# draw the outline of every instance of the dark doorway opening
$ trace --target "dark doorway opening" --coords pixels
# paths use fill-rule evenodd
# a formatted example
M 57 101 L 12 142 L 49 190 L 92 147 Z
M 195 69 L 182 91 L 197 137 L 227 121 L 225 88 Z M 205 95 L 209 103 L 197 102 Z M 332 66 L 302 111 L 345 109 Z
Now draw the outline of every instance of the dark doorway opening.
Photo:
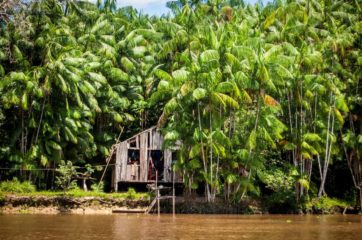
M 160 181 L 163 179 L 164 169 L 164 160 L 163 151 L 159 150 L 151 150 L 149 153 L 149 163 L 148 176 L 148 180 L 156 180 L 156 170 L 157 172 L 157 180 Z

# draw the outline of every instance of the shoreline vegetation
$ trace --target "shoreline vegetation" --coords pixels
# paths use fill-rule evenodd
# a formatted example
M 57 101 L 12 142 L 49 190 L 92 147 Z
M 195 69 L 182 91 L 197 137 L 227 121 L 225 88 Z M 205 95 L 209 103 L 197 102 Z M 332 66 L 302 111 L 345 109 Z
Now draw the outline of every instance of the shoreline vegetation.
M 112 214 L 112 210 L 119 209 L 146 209 L 149 204 L 149 198 L 148 194 L 140 194 L 134 195 L 127 193 L 108 194 L 76 191 L 67 193 L 57 192 L 21 193 L 23 194 L 15 193 L 4 193 L 0 198 L 0 214 L 62 214 L 60 213 L 69 214 Z
M 151 196 L 147 193 L 136 193 L 131 188 L 128 192 L 118 193 L 109 193 L 87 192 L 80 190 L 74 190 L 66 193 L 62 192 L 54 192 L 48 191 L 25 193 L 0 193 L 0 214 L 112 214 L 112 210 L 146 210 L 150 203 Z M 282 208 L 278 209 L 269 209 L 263 201 L 252 199 L 246 199 L 242 202 L 237 204 L 226 203 L 223 199 L 218 199 L 212 203 L 206 202 L 204 198 L 197 197 L 192 198 L 176 197 L 176 214 L 245 214 L 249 215 L 254 214 L 352 214 L 358 213 L 357 209 L 346 202 L 336 199 L 326 198 L 312 200 L 304 210 L 297 212 Z M 161 213 L 172 213 L 172 207 L 171 202 L 161 202 Z
M 0 214 L 111 214 L 115 211 L 132 211 L 136 210 L 139 212 L 145 211 L 155 197 L 153 192 L 138 192 L 133 188 L 128 188 L 128 192 L 106 193 L 92 186 L 93 191 L 86 191 L 79 189 L 71 180 L 63 191 L 37 191 L 34 185 L 27 181 L 21 182 L 17 178 L 10 181 L 0 182 Z M 293 205 L 293 201 L 286 201 L 282 198 L 275 198 L 275 199 L 255 197 L 247 197 L 240 201 L 229 202 L 218 196 L 214 202 L 207 202 L 206 198 L 196 194 L 190 195 L 184 195 L 176 197 L 176 213 L 181 214 L 287 214 L 345 214 L 358 213 L 358 207 L 352 202 L 348 202 L 334 198 L 324 197 L 311 199 L 300 207 Z M 172 205 L 171 201 L 161 201 L 161 213 L 172 213 Z M 157 210 L 153 208 L 153 214 Z M 62 180 L 70 179 L 66 177 Z
M 179 213 L 316 213 L 321 214 L 362 212 L 362 4 L 357 0 L 277 0 L 267 3 L 248 4 L 241 0 L 182 0 L 166 1 L 172 13 L 166 16 L 149 16 L 130 7 L 118 8 L 116 0 L 85 1 L 81 0 L 0 0 L 0 189 L 3 212 L 75 212 L 109 211 L 114 207 L 146 207 L 154 198 L 138 191 L 147 191 L 145 182 L 157 181 L 156 187 L 172 175 L 183 179 L 176 208 Z M 150 145 L 156 139 L 144 131 L 155 126 L 163 141 L 155 148 Z M 117 191 L 119 186 L 136 188 L 124 193 L 102 193 Z M 129 138 L 127 149 L 113 147 Z M 169 211 L 166 201 L 161 210 Z M 122 155 L 111 155 L 115 150 Z M 131 137 L 143 132 L 137 139 Z

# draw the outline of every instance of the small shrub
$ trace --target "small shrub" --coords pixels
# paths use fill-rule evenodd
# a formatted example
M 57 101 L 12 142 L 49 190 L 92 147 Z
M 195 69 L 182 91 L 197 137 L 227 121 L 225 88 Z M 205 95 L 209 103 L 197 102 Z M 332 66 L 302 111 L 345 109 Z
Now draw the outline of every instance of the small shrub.
M 19 193 L 28 193 L 35 192 L 36 188 L 31 182 L 27 181 L 21 182 L 16 178 L 12 179 L 14 180 L 9 181 L 5 181 L 0 183 L 0 192 Z
M 101 183 L 95 183 L 91 185 L 91 188 L 93 192 L 102 193 L 104 192 L 104 182 L 99 182 Z
M 137 193 L 134 188 L 128 188 L 127 195 L 126 193 L 126 198 L 129 199 L 133 200 L 137 198 Z
M 334 213 L 337 211 L 336 210 L 344 208 L 349 206 L 349 204 L 345 202 L 338 199 L 332 198 L 327 197 L 323 196 L 324 197 L 312 199 L 309 203 L 306 204 L 306 209 L 314 211 L 315 213 L 326 214 Z
M 291 213 L 296 212 L 298 207 L 297 207 L 295 199 L 294 192 L 290 191 L 280 191 L 282 192 L 277 192 L 273 193 L 265 199 L 265 206 L 267 209 L 269 213 Z
M 61 161 L 61 162 L 56 170 L 57 171 L 59 175 L 56 178 L 56 185 L 65 192 L 71 189 L 73 189 L 77 186 L 75 180 L 73 180 L 74 176 L 78 175 L 77 174 L 77 170 L 76 172 L 77 167 L 73 165 L 71 161 L 67 161 L 67 163 L 64 162 L 66 161 Z
M 297 211 L 297 206 L 295 201 L 294 190 L 295 180 L 292 173 L 292 169 L 288 169 L 288 171 L 283 171 L 282 169 L 274 167 L 268 170 L 258 172 L 258 176 L 261 181 L 265 184 L 266 188 L 272 191 L 272 193 L 265 196 L 265 208 L 271 213 L 291 213 Z

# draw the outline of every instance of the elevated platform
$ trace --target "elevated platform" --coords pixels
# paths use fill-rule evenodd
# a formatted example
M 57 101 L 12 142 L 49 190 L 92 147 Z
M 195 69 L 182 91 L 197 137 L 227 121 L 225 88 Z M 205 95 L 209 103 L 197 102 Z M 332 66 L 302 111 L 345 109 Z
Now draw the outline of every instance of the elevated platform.
M 142 192 L 149 191 L 147 185 L 151 185 L 157 183 L 154 181 L 141 182 L 139 181 L 122 181 L 118 182 L 118 191 L 123 192 L 128 190 L 128 188 L 133 188 L 138 192 Z M 183 191 L 184 186 L 182 182 L 175 182 L 175 193 L 176 195 L 180 195 L 184 192 Z M 173 186 L 172 182 L 170 182 L 158 181 L 157 184 L 166 187 L 171 187 Z
M 146 211 L 149 209 L 116 209 L 112 210 L 112 213 L 139 213 L 143 214 L 147 212 Z

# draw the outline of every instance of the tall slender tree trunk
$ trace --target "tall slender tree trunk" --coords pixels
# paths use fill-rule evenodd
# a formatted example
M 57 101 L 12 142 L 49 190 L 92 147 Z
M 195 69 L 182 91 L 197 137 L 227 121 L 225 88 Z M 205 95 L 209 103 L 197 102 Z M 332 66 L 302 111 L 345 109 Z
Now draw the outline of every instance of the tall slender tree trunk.
M 42 108 L 40 117 L 37 130 L 35 139 L 34 143 L 36 144 L 38 140 L 39 135 L 42 122 L 44 112 L 45 104 L 46 101 L 44 96 L 43 105 L 42 103 Z
M 23 154 L 25 153 L 24 148 L 25 148 L 24 143 L 24 110 L 21 110 L 21 134 L 20 149 L 21 153 Z
M 361 214 L 362 212 L 362 182 L 359 187 L 358 185 L 358 188 L 357 188 L 359 192 L 359 204 L 360 210 L 359 210 Z
M 204 144 L 201 136 L 201 149 L 202 159 L 205 173 L 207 176 L 208 170 L 206 160 L 206 158 L 204 148 Z M 198 110 L 198 116 L 199 128 L 201 134 L 202 132 L 201 116 L 200 109 L 200 103 L 197 104 Z M 206 182 L 205 184 L 206 198 L 209 203 L 210 201 L 210 188 L 208 183 Z
M 210 143 L 210 166 L 209 164 L 210 172 L 210 181 L 211 193 L 210 200 L 213 201 L 214 201 L 214 190 L 213 173 L 213 147 L 212 130 L 213 132 L 212 123 L 212 118 L 211 107 L 209 110 L 209 119 Z
M 332 144 L 333 144 L 331 138 L 330 139 L 330 134 L 333 134 L 334 130 L 334 122 L 335 118 L 334 114 L 332 114 L 332 107 L 333 109 L 335 104 L 332 105 L 334 106 L 330 106 L 330 109 L 328 115 L 327 131 L 325 157 L 322 175 L 322 181 L 319 190 L 318 195 L 319 199 L 325 191 L 325 183 L 327 175 L 329 163 L 330 161 L 331 152 Z M 331 115 L 332 116 L 332 120 L 329 119 L 331 119 Z M 331 128 L 331 132 L 330 130 Z
M 257 134 L 259 119 L 261 105 L 260 102 L 260 90 L 258 94 L 257 105 L 257 110 L 255 123 L 254 128 L 255 133 L 256 131 L 256 136 Z M 245 168 L 247 168 L 247 165 L 249 161 L 252 161 L 253 157 L 253 152 L 251 148 L 250 148 L 247 162 Z M 247 190 L 245 187 L 241 196 L 241 198 L 242 200 L 245 196 Z M 252 174 L 252 170 L 251 167 L 248 176 L 248 180 L 250 180 Z
M 292 139 L 293 137 L 293 124 L 292 120 L 291 105 L 291 98 L 289 89 L 287 94 L 288 110 L 289 121 L 290 135 Z M 293 149 L 292 154 L 292 156 L 293 160 L 292 158 L 293 164 L 294 166 L 298 166 L 297 165 L 295 154 L 295 152 Z
M 303 104 L 301 104 L 300 107 L 300 139 L 303 139 L 303 127 L 304 119 Z M 303 158 L 302 151 L 302 147 L 300 147 L 300 170 L 301 174 L 304 174 L 305 170 L 305 159 Z M 304 189 L 303 185 L 299 184 L 300 190 L 300 197 L 302 197 L 304 193 Z M 303 101 L 303 84 L 301 81 L 300 92 L 300 96 Z

